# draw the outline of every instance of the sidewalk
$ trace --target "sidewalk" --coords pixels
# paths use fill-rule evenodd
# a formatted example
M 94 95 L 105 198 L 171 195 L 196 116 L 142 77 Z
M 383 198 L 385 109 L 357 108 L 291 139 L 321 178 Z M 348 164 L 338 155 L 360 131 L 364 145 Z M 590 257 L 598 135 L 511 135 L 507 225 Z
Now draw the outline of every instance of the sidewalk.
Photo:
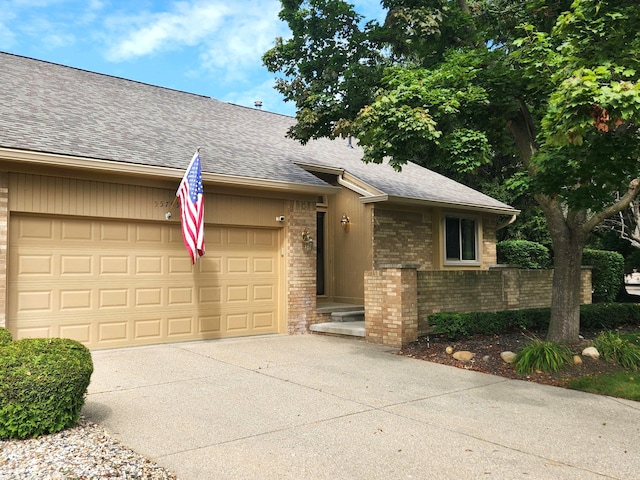
M 176 473 L 181 480 L 238 479 L 519 479 L 640 479 L 640 403 L 497 377 L 394 355 L 390 349 L 356 340 L 314 335 L 271 336 L 142 347 L 92 352 L 95 366 L 84 413 L 90 420 L 103 424 L 119 441 Z

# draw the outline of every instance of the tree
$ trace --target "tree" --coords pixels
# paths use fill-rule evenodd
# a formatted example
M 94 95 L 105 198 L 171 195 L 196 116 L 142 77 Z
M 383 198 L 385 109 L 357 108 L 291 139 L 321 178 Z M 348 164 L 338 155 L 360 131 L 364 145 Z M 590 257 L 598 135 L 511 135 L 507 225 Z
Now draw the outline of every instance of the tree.
M 640 200 L 637 196 L 630 204 L 627 209 L 621 211 L 616 215 L 605 220 L 601 229 L 614 232 L 620 238 L 627 242 L 636 249 L 640 249 Z
M 296 103 L 298 125 L 288 133 L 303 142 L 318 136 L 354 135 L 364 150 L 364 162 L 388 162 L 399 170 L 408 161 L 465 176 L 486 168 L 497 168 L 511 191 L 534 199 L 544 214 L 554 248 L 554 275 L 549 340 L 577 342 L 579 331 L 580 280 L 582 252 L 591 231 L 606 219 L 625 209 L 640 191 L 640 145 L 638 120 L 640 112 L 640 3 L 630 0 L 382 0 L 386 13 L 385 23 L 364 20 L 348 3 L 338 0 L 282 1 L 281 18 L 289 23 L 294 36 L 288 41 L 280 40 L 263 57 L 269 70 L 286 74 L 275 87 Z

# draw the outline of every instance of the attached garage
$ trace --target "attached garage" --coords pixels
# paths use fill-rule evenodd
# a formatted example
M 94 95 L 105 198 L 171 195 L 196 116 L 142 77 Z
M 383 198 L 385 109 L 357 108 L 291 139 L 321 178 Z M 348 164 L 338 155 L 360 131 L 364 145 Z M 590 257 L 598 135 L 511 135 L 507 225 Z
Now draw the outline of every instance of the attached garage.
M 281 319 L 281 229 L 220 226 L 207 226 L 205 233 L 207 253 L 193 267 L 183 245 L 179 224 L 169 223 L 23 214 L 15 214 L 10 217 L 7 327 L 20 337 L 33 336 L 59 336 L 77 339 L 91 348 L 101 348 L 282 332 Z

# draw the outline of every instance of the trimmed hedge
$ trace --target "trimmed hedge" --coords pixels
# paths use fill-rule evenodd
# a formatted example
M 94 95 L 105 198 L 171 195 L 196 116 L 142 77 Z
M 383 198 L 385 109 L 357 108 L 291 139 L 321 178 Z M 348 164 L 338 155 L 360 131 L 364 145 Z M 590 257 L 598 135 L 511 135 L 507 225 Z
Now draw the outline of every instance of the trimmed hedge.
M 538 243 L 524 240 L 507 240 L 505 241 L 497 242 L 496 247 L 497 259 L 498 263 L 512 265 L 527 269 L 547 269 L 552 267 L 552 259 L 548 248 Z
M 28 338 L 0 345 L 0 439 L 15 438 L 23 439 L 56 432 L 75 425 L 78 420 L 93 369 L 93 365 L 90 351 L 79 342 L 69 339 L 51 338 Z
M 593 295 L 592 300 L 594 303 L 607 302 L 614 302 L 624 281 L 624 257 L 617 252 L 609 251 L 585 249 L 583 253 L 583 258 L 582 265 L 593 265 L 592 276 L 592 281 Z
M 546 331 L 550 321 L 550 308 L 545 308 L 535 309 L 515 310 L 492 312 L 449 313 L 436 313 L 428 316 L 428 322 L 435 332 L 444 334 L 452 340 L 477 334 L 493 335 L 523 330 L 534 331 Z M 610 329 L 625 325 L 640 325 L 640 304 L 628 303 L 602 303 L 598 304 L 580 305 L 580 327 L 587 330 Z
M 12 340 L 12 335 L 10 331 L 4 328 L 0 327 L 0 345 L 3 345 L 11 342 Z

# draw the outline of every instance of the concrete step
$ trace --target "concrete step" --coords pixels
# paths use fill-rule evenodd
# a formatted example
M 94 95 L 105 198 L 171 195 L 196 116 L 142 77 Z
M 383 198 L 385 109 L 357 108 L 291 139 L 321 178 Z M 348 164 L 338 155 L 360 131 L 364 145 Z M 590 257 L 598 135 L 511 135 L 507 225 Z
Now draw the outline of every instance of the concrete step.
M 335 311 L 331 313 L 331 322 L 345 322 L 360 321 L 364 321 L 365 317 L 365 313 L 364 309 L 356 309 L 358 310 L 344 311 Z
M 317 333 L 321 333 L 360 337 L 365 337 L 365 321 L 349 321 L 339 322 L 333 321 L 331 322 L 327 322 L 315 324 L 310 326 L 310 331 Z
M 344 312 L 362 310 L 364 309 L 364 305 L 359 305 L 343 303 L 327 302 L 318 303 L 318 304 L 316 309 L 317 313 L 326 314 L 337 312 Z

